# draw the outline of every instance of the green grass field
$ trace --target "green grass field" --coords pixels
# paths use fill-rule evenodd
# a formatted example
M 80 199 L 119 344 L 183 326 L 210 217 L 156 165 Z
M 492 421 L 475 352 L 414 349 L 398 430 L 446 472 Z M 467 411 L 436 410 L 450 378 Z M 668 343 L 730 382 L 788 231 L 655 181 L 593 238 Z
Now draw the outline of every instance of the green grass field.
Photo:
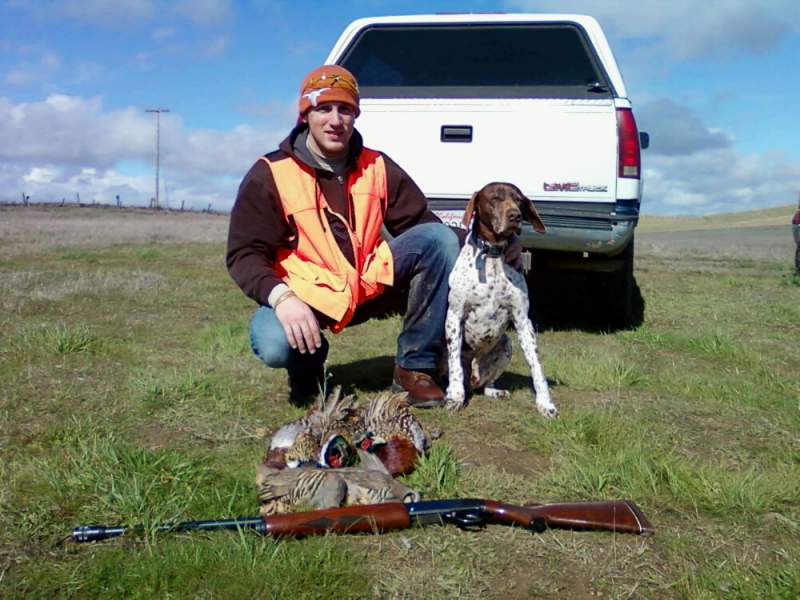
M 264 434 L 302 413 L 287 403 L 284 375 L 265 369 L 250 352 L 246 329 L 253 306 L 229 279 L 224 267 L 225 217 L 92 209 L 0 208 L 0 580 L 0 597 L 339 598 L 799 598 L 800 592 L 800 284 L 787 263 L 692 256 L 678 262 L 647 254 L 637 258 L 636 277 L 646 303 L 644 324 L 636 330 L 600 333 L 584 328 L 553 327 L 539 333 L 540 353 L 561 417 L 548 423 L 533 411 L 525 364 L 518 350 L 504 381 L 514 392 L 508 401 L 478 397 L 459 415 L 437 409 L 419 413 L 426 425 L 444 431 L 427 460 L 407 481 L 427 497 L 477 496 L 517 503 L 633 498 L 657 528 L 654 537 L 549 530 L 542 534 L 498 526 L 467 532 L 451 527 L 420 528 L 383 535 L 333 536 L 295 541 L 276 541 L 242 533 L 145 535 L 80 546 L 64 540 L 75 524 L 146 523 L 257 514 L 254 469 L 264 452 Z M 365 398 L 389 385 L 398 318 L 352 327 L 334 340 L 329 367 L 335 381 Z

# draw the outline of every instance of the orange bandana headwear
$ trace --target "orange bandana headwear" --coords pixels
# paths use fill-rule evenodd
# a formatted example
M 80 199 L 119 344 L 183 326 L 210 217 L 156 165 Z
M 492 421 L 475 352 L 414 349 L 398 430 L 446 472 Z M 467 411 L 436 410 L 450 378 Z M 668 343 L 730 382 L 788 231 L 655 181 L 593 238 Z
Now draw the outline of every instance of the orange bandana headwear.
M 360 114 L 359 101 L 359 90 L 355 77 L 346 69 L 337 65 L 324 65 L 313 70 L 305 76 L 302 82 L 299 103 L 299 113 L 302 117 L 311 108 L 326 102 L 342 102 L 350 105 L 354 108 L 356 116 Z

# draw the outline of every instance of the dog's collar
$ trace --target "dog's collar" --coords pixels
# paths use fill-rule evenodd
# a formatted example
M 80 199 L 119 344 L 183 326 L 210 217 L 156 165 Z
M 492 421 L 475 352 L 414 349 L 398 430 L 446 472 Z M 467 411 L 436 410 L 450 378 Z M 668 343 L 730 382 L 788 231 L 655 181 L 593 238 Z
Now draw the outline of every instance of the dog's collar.
M 479 283 L 486 283 L 485 264 L 486 257 L 495 258 L 503 257 L 508 246 L 508 242 L 504 241 L 498 244 L 492 244 L 478 236 L 473 229 L 468 239 L 468 243 L 476 248 L 478 251 L 476 258 L 475 265 L 479 274 Z
M 503 241 L 498 244 L 492 244 L 485 240 L 479 237 L 475 231 L 472 231 L 468 239 L 469 243 L 477 248 L 481 254 L 485 254 L 489 257 L 498 257 L 503 256 L 508 246 L 508 241 Z

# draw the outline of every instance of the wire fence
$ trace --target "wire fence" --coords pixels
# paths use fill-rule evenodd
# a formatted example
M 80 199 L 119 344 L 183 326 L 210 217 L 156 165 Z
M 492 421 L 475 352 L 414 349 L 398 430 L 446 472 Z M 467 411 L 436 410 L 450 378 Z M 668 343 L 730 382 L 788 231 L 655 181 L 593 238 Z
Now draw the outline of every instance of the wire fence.
M 119 195 L 115 196 L 113 200 L 105 201 L 94 198 L 89 202 L 82 201 L 79 193 L 75 193 L 75 199 L 69 199 L 62 197 L 60 201 L 32 200 L 30 196 L 23 192 L 20 200 L 0 199 L 0 206 L 22 206 L 27 207 L 31 206 L 52 207 L 78 207 L 111 208 L 131 210 L 154 210 L 168 212 L 183 212 L 229 214 L 230 208 L 215 207 L 209 202 L 204 208 L 186 207 L 183 200 L 178 208 L 156 204 L 155 198 L 151 198 L 148 205 L 136 204 L 125 204 Z

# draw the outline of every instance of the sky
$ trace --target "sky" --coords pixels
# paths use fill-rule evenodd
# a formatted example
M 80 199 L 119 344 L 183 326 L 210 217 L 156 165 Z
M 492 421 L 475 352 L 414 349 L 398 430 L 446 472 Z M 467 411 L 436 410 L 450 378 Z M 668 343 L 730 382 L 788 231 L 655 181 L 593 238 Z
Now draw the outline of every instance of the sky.
M 524 12 L 589 14 L 599 19 L 618 61 L 640 129 L 651 134 L 651 147 L 643 152 L 645 214 L 712 214 L 796 203 L 800 187 L 800 13 L 795 0 L 721 0 L 713 2 L 632 0 L 363 1 L 267 0 L 0 0 L 0 201 L 20 201 L 24 193 L 33 201 L 114 203 L 118 195 L 123 205 L 146 205 L 155 192 L 156 115 L 144 109 L 169 108 L 160 115 L 160 204 L 170 208 L 229 210 L 241 179 L 257 157 L 276 148 L 295 122 L 299 82 L 305 73 L 322 63 L 348 23 L 360 17 L 448 12 Z

